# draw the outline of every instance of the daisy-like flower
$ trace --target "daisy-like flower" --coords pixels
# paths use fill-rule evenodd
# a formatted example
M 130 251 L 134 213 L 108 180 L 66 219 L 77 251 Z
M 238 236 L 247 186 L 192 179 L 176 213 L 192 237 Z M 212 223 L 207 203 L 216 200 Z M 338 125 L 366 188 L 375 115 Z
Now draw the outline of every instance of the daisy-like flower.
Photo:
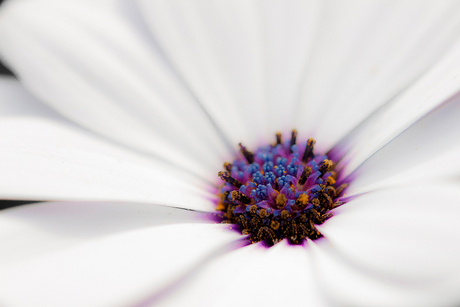
M 226 1 L 70 0 L 9 1 L 0 8 L 0 55 L 20 80 L 0 79 L 0 198 L 46 201 L 0 211 L 0 306 L 350 306 L 450 306 L 460 303 L 460 184 L 460 76 L 460 4 L 456 1 Z M 241 215 L 286 208 L 292 199 L 287 215 L 316 206 L 312 200 L 330 186 L 336 181 L 323 177 L 333 169 L 338 171 L 337 181 L 351 183 L 339 198 L 348 202 L 329 211 L 333 215 L 322 224 L 313 216 L 319 235 L 296 241 L 290 233 L 268 249 L 259 243 L 248 244 L 247 237 L 214 220 L 219 205 L 240 207 Z M 262 163 L 258 172 L 244 173 L 252 159 L 239 155 L 237 144 L 241 142 L 253 154 L 258 147 L 276 151 L 274 134 L 279 130 L 287 143 L 290 130 L 297 129 L 298 145 L 315 138 L 314 149 L 288 168 L 296 152 L 289 143 L 276 166 Z M 217 175 L 224 162 L 240 161 L 220 175 L 230 185 L 227 196 Z M 310 183 L 297 168 L 320 172 Z M 320 169 L 325 157 L 308 166 L 316 157 L 326 153 L 331 165 Z M 248 227 L 245 232 L 257 242 L 256 227 Z M 240 227 L 248 221 L 225 216 Z M 243 191 L 232 180 L 246 180 Z M 256 187 L 271 184 L 273 191 Z M 299 147 L 297 159 L 307 150 Z M 318 184 L 319 190 L 310 190 L 310 184 Z M 283 193 L 280 182 L 289 184 Z

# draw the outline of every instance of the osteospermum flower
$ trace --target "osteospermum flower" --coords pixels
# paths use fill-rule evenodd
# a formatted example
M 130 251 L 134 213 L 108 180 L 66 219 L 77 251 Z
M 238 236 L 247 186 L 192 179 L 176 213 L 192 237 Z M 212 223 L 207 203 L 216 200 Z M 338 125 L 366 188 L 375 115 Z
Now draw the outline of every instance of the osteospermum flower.
M 0 198 L 47 201 L 0 212 L 0 304 L 7 306 L 140 306 L 155 305 L 240 306 L 445 306 L 459 304 L 460 277 L 460 198 L 458 157 L 460 153 L 460 9 L 457 1 L 209 1 L 10 1 L 0 9 L 0 54 L 21 82 L 3 78 L 0 83 Z M 291 145 L 291 129 L 297 129 L 296 143 Z M 350 185 L 344 190 L 336 191 L 342 182 Z M 227 223 L 216 223 L 216 218 L 226 219 Z M 272 240 L 269 249 L 262 241 Z

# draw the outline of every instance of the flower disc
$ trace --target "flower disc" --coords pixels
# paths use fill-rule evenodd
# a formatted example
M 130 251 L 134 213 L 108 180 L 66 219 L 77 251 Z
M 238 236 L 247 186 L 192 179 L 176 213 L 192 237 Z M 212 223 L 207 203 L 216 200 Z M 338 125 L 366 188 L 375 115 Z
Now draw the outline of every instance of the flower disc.
M 224 181 L 219 190 L 220 199 L 215 210 L 224 212 L 224 222 L 238 225 L 238 229 L 253 242 L 263 241 L 269 245 L 273 245 L 283 239 L 287 239 L 291 244 L 300 244 L 307 238 L 316 239 L 322 236 L 315 226 L 322 223 L 332 216 L 331 210 L 343 204 L 340 199 L 347 184 L 337 185 L 337 173 L 335 169 L 336 163 L 328 158 L 327 154 L 315 154 L 314 150 L 315 140 L 310 138 L 306 142 L 297 144 L 297 132 L 293 129 L 290 139 L 283 142 L 281 133 L 276 133 L 276 143 L 257 148 L 253 153 L 240 143 L 241 157 L 237 158 L 231 163 L 224 163 L 225 171 L 219 172 L 219 177 Z

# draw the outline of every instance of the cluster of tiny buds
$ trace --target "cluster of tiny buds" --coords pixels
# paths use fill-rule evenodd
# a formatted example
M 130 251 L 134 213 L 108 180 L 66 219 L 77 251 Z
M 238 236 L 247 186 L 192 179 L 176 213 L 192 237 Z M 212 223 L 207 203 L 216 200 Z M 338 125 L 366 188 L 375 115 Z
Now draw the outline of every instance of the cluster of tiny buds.
M 315 226 L 323 223 L 332 216 L 331 210 L 343 204 L 341 197 L 347 184 L 337 185 L 338 174 L 335 170 L 336 164 L 324 154 L 315 154 L 314 150 L 315 140 L 311 138 L 303 143 L 297 143 L 297 130 L 292 130 L 290 139 L 283 142 L 282 133 L 276 133 L 276 143 L 259 147 L 253 153 L 240 143 L 241 156 L 230 163 L 224 163 L 224 171 L 219 172 L 219 177 L 223 181 L 219 191 L 219 201 L 215 210 L 223 212 L 224 223 L 235 224 L 237 228 L 253 242 L 264 241 L 268 247 L 286 238 L 292 244 L 301 244 L 306 238 L 314 240 L 322 236 Z

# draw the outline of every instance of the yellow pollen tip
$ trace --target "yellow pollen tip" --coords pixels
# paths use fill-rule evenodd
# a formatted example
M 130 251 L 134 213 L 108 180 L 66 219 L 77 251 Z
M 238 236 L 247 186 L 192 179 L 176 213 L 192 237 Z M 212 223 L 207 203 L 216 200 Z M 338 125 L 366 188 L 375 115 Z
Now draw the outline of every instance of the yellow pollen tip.
M 274 220 L 272 220 L 270 225 L 272 229 L 273 228 L 275 230 L 277 230 L 279 228 L 280 224 L 280 223 Z
M 264 218 L 268 216 L 268 214 L 266 210 L 267 209 L 261 209 L 259 212 L 259 216 L 260 218 Z
M 221 201 L 219 201 L 216 207 L 216 210 L 219 211 L 224 211 L 226 209 L 224 205 Z
M 276 203 L 279 208 L 285 207 L 284 206 L 285 204 L 287 199 L 285 195 L 280 193 L 276 198 Z
M 327 170 L 331 170 L 333 163 L 331 160 L 325 159 L 327 160 L 324 160 L 325 165 L 327 166 Z
M 309 196 L 306 194 L 301 194 L 298 198 L 298 202 L 303 205 L 306 205 L 307 204 L 309 200 Z
M 280 215 L 281 219 L 286 219 L 290 217 L 290 215 L 288 211 L 287 210 L 283 210 Z
M 313 206 L 318 207 L 320 205 L 320 201 L 316 198 L 315 197 L 312 201 Z

